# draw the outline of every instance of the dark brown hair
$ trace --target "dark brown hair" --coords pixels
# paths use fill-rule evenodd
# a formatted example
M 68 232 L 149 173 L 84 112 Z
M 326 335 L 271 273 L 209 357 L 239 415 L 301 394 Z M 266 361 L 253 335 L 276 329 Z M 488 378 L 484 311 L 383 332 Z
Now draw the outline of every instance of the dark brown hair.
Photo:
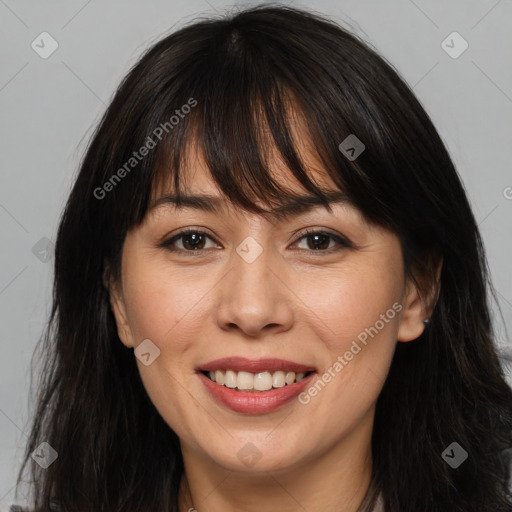
M 104 279 L 120 279 L 120 257 L 126 232 L 143 221 L 156 184 L 171 180 L 178 192 L 184 156 L 191 140 L 198 141 L 213 179 L 235 206 L 263 214 L 255 200 L 273 206 L 290 196 L 273 181 L 268 164 L 269 144 L 273 144 L 292 173 L 307 190 L 326 201 L 325 193 L 313 183 L 297 149 L 288 117 L 292 107 L 306 120 L 312 142 L 330 177 L 369 221 L 387 227 L 400 237 L 407 274 L 433 283 L 436 264 L 442 259 L 439 295 L 427 330 L 414 342 L 398 343 L 388 376 L 378 400 L 372 440 L 373 466 L 371 485 L 360 511 L 370 511 L 376 494 L 381 491 L 387 512 L 495 512 L 512 510 L 510 490 L 510 448 L 512 444 L 512 392 L 506 384 L 494 345 L 488 298 L 491 290 L 481 238 L 463 187 L 449 155 L 429 117 L 396 70 L 359 38 L 323 16 L 288 7 L 260 6 L 223 17 L 197 21 L 169 35 L 151 47 L 125 77 L 93 135 L 60 223 L 56 244 L 53 304 L 49 326 L 39 346 L 42 359 L 37 405 L 19 483 L 26 468 L 30 467 L 35 511 L 47 512 L 53 496 L 65 512 L 118 512 L 178 511 L 177 496 L 184 465 L 177 437 L 155 409 L 142 384 L 132 351 L 119 341 Z M 29 456 L 45 440 L 58 452 L 58 459 L 44 471 Z M 440 455 L 455 440 L 470 454 L 466 462 L 453 470 Z M 352 134 L 364 143 L 365 151 L 354 161 L 341 152 L 338 145 Z M 156 145 L 140 159 L 133 155 L 151 139 Z

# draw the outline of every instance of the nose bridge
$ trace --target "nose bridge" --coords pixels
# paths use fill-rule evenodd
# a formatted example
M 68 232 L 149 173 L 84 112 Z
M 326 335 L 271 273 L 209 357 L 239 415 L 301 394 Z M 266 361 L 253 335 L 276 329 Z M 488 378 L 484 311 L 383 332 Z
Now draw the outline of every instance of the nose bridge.
M 269 267 L 273 258 L 271 242 L 273 228 L 266 219 L 259 215 L 255 214 L 244 214 L 244 229 L 240 232 L 244 237 L 240 243 L 236 246 L 232 256 L 233 272 L 241 279 L 250 284 L 261 285 L 263 290 L 268 281 L 269 271 Z
M 233 255 L 233 265 L 232 270 L 235 275 L 235 280 L 238 284 L 237 289 L 242 292 L 261 292 L 268 291 L 269 285 L 268 281 L 269 273 L 269 268 L 272 258 L 271 249 L 268 243 L 259 243 L 253 236 L 248 236 L 236 247 L 236 254 Z M 244 286 L 249 289 L 243 290 Z
M 270 325 L 282 328 L 288 328 L 291 321 L 291 310 L 279 279 L 275 278 L 278 270 L 273 268 L 278 260 L 273 253 L 270 242 L 259 241 L 253 236 L 248 236 L 233 250 L 231 269 L 226 276 L 222 288 L 217 320 L 223 329 L 236 326 L 248 334 L 254 336 L 262 329 Z

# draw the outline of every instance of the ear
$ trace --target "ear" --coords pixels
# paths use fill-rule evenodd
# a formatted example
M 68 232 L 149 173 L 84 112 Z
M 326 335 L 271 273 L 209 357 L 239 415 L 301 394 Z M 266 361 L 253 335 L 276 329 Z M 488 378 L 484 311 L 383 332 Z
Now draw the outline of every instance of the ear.
M 424 321 L 430 319 L 436 303 L 438 299 L 441 284 L 440 280 L 442 265 L 442 258 L 438 258 L 434 266 L 432 259 L 427 263 L 427 271 L 424 271 L 407 280 L 405 296 L 403 302 L 403 308 L 400 321 L 397 338 L 401 342 L 405 342 L 415 340 L 422 334 L 426 327 Z M 434 272 L 428 271 L 434 267 Z
M 134 346 L 133 340 L 126 313 L 126 307 L 122 290 L 120 284 L 113 279 L 110 274 L 109 268 L 105 266 L 105 271 L 103 275 L 103 282 L 107 289 L 109 294 L 110 304 L 116 323 L 118 335 L 122 343 L 128 348 L 133 348 Z

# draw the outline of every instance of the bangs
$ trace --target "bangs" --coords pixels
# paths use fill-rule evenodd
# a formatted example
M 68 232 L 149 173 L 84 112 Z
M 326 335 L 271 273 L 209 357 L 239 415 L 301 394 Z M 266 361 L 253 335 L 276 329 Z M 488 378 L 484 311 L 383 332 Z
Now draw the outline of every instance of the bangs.
M 124 228 L 122 235 L 143 221 L 152 201 L 160 193 L 173 193 L 179 206 L 187 189 L 186 174 L 194 152 L 203 159 L 216 186 L 233 205 L 247 211 L 280 218 L 279 206 L 299 200 L 296 188 L 288 188 L 274 178 L 272 170 L 277 164 L 287 170 L 292 182 L 298 183 L 315 204 L 323 204 L 327 209 L 335 194 L 359 210 L 367 221 L 397 231 L 393 221 L 393 208 L 400 208 L 395 185 L 405 188 L 410 185 L 386 125 L 405 121 L 396 117 L 395 85 L 387 84 L 389 95 L 380 95 L 370 77 L 378 66 L 383 74 L 392 72 L 353 36 L 326 33 L 323 40 L 317 40 L 314 29 L 306 22 L 303 34 L 291 39 L 259 19 L 255 9 L 248 24 L 241 14 L 234 20 L 197 23 L 173 34 L 150 49 L 128 76 L 118 96 L 125 113 L 119 136 L 124 139 L 123 159 L 129 158 L 135 147 L 160 133 L 152 151 L 111 197 L 117 204 L 112 204 L 111 213 Z M 356 158 L 348 158 L 338 147 L 349 136 L 358 138 L 366 149 Z M 358 53 L 364 53 L 365 59 L 358 59 Z M 322 55 L 332 50 L 328 58 Z
M 153 200 L 160 194 L 172 192 L 176 199 L 176 206 L 182 204 L 182 195 L 190 190 L 186 178 L 194 173 L 193 155 L 203 160 L 215 185 L 232 204 L 244 210 L 280 219 L 280 206 L 298 200 L 299 194 L 275 179 L 276 166 L 286 169 L 286 180 L 298 181 L 316 204 L 320 202 L 330 209 L 329 202 L 334 195 L 339 196 L 343 189 L 339 186 L 321 186 L 318 177 L 325 181 L 328 176 L 336 183 L 337 174 L 333 164 L 326 166 L 315 146 L 304 115 L 298 108 L 298 102 L 291 91 L 284 90 L 276 80 L 268 80 L 261 91 L 254 87 L 255 81 L 246 77 L 247 89 L 236 88 L 231 80 L 212 91 L 219 96 L 213 96 L 210 91 L 198 91 L 198 105 L 162 142 L 153 171 L 151 196 Z M 208 107 L 205 100 L 206 95 L 211 99 Z M 226 68 L 226 77 L 230 76 L 230 70 Z

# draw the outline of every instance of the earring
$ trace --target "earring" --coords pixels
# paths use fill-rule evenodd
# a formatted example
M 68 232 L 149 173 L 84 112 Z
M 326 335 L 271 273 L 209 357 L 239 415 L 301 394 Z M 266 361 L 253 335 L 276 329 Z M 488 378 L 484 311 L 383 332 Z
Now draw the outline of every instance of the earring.
M 423 321 L 423 322 L 425 326 L 429 324 L 430 323 L 430 319 L 428 318 L 424 320 Z

